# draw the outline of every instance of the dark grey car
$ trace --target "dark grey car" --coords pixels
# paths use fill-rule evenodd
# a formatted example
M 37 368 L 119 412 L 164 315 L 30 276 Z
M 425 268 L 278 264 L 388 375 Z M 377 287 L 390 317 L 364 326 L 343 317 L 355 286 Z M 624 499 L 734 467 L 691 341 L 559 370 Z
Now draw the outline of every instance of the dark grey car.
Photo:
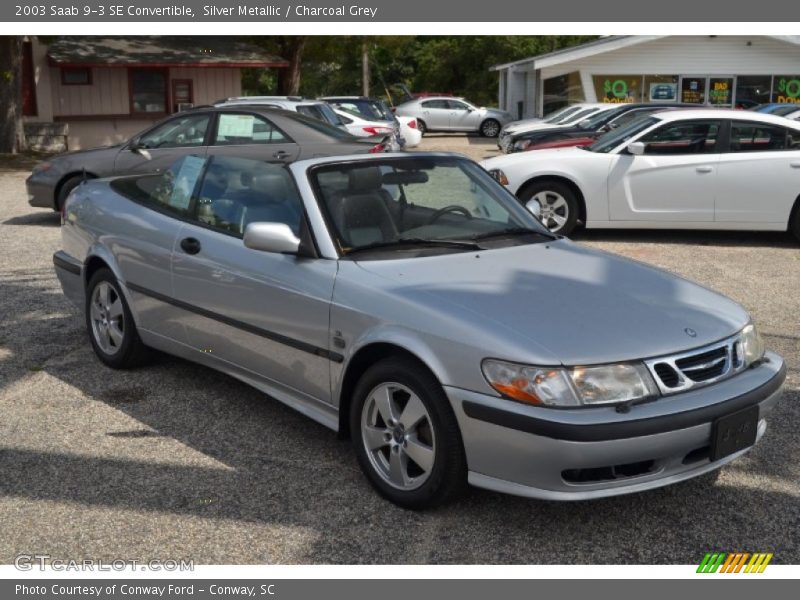
M 26 181 L 29 205 L 60 210 L 69 194 L 83 179 L 162 171 L 184 155 L 224 155 L 286 163 L 301 159 L 385 151 L 385 145 L 372 138 L 358 138 L 341 129 L 299 113 L 261 106 L 243 105 L 200 108 L 171 116 L 121 144 L 63 154 L 38 164 Z

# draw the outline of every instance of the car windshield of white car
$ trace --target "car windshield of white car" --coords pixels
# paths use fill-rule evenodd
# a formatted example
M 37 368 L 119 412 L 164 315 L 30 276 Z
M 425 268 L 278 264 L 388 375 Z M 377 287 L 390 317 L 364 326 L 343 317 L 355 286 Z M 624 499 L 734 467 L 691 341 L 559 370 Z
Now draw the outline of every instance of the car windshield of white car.
M 602 153 L 607 153 L 639 133 L 650 127 L 660 120 L 651 116 L 644 116 L 630 122 L 626 125 L 602 135 L 595 143 L 589 146 L 583 147 L 583 149 L 593 152 Z
M 417 157 L 388 158 L 321 165 L 310 170 L 311 182 L 328 223 L 332 235 L 342 255 L 358 253 L 360 259 L 372 255 L 386 258 L 388 254 L 417 255 L 474 250 L 547 241 L 553 238 L 529 212 L 487 173 L 472 161 L 456 157 Z

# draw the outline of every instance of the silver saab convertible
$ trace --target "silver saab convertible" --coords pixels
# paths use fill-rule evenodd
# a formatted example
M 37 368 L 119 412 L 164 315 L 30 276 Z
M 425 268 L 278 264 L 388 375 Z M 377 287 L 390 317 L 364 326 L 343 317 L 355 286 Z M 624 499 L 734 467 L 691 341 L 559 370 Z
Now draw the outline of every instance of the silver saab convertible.
M 416 509 L 453 499 L 467 484 L 535 498 L 562 500 L 597 498 L 654 488 L 711 472 L 746 452 L 765 434 L 767 415 L 779 399 L 785 375 L 783 359 L 765 349 L 751 318 L 738 304 L 706 288 L 642 264 L 578 245 L 551 233 L 507 191 L 475 163 L 451 154 L 328 157 L 282 165 L 225 156 L 186 156 L 160 174 L 89 181 L 71 193 L 63 215 L 63 248 L 53 259 L 66 296 L 83 308 L 92 346 L 102 362 L 115 369 L 139 364 L 151 347 L 215 368 L 250 384 L 351 439 L 361 466 L 375 489 L 395 503 Z

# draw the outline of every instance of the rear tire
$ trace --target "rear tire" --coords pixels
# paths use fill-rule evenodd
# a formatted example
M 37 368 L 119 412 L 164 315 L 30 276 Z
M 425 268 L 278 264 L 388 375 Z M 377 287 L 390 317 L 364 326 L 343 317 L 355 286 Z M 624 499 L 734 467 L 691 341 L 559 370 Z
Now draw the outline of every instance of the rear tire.
M 452 501 L 465 491 L 467 483 L 467 465 L 461 435 L 455 416 L 439 382 L 423 365 L 404 357 L 390 357 L 375 364 L 364 373 L 355 388 L 350 415 L 351 436 L 358 461 L 369 481 L 380 494 L 399 506 L 411 509 L 431 508 Z
M 74 188 L 78 186 L 86 178 L 82 175 L 75 175 L 65 180 L 59 189 L 54 208 L 57 212 L 61 212 L 62 209 L 67 198 Z
M 132 315 L 119 284 L 111 270 L 107 268 L 101 268 L 93 274 L 87 286 L 85 312 L 87 330 L 94 352 L 101 361 L 108 366 L 117 369 L 133 368 L 146 362 L 149 357 L 148 349 L 142 342 L 138 334 Z
M 542 216 L 541 221 L 552 233 L 562 235 L 569 235 L 576 227 L 579 211 L 579 204 L 575 192 L 567 185 L 558 181 L 548 180 L 542 180 L 526 186 L 517 194 L 523 205 L 535 198 L 540 203 L 542 210 Z
M 417 128 L 420 132 L 420 133 L 423 137 L 428 131 L 427 127 L 425 123 L 422 119 L 417 118 Z

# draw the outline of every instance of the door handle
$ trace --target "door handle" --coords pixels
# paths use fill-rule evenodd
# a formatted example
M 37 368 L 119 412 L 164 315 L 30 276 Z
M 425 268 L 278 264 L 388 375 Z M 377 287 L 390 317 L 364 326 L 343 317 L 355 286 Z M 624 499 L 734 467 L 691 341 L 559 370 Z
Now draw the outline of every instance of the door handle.
M 199 253 L 201 249 L 201 245 L 198 239 L 192 237 L 188 237 L 181 240 L 180 245 L 181 249 L 186 253 L 192 255 Z
M 699 166 L 695 168 L 698 173 L 709 173 L 713 171 L 713 167 L 709 166 Z
M 800 168 L 800 161 L 795 161 L 790 163 L 790 167 L 793 168 L 797 169 Z
M 277 150 L 273 155 L 274 158 L 280 159 L 284 159 L 290 156 L 291 155 L 287 152 L 282 150 Z

